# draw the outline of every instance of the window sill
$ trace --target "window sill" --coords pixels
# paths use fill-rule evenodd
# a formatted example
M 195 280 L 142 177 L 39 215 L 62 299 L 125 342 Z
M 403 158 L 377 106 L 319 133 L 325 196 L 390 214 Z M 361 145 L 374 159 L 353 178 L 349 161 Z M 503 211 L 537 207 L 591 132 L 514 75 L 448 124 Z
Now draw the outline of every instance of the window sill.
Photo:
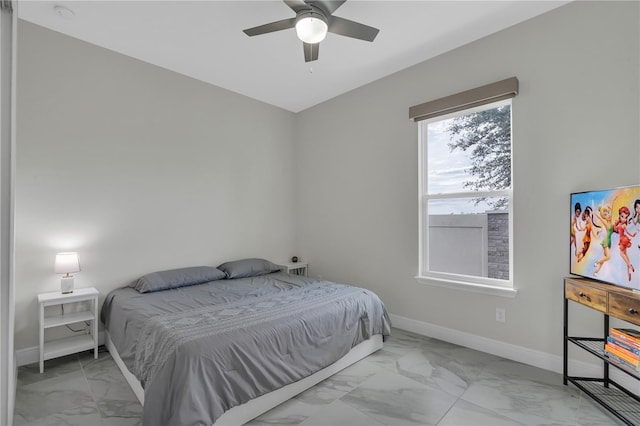
M 433 278 L 420 276 L 416 276 L 415 279 L 420 283 L 433 286 L 465 291 L 509 298 L 515 298 L 517 294 L 517 289 L 513 288 L 466 282 L 437 278 Z

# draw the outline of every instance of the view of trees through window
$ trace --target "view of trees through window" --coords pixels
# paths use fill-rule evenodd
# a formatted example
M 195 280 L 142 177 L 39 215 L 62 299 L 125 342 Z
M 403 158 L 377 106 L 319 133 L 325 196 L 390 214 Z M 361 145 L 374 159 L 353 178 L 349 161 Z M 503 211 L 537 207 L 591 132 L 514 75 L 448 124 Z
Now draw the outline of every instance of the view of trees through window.
M 471 167 L 469 172 L 475 179 L 469 180 L 464 183 L 464 187 L 476 190 L 492 190 L 507 189 L 511 187 L 511 105 L 504 105 L 498 107 L 458 117 L 451 119 L 446 130 L 451 134 L 451 140 L 448 145 L 451 151 L 460 150 L 470 153 Z M 507 208 L 508 198 L 502 197 L 494 201 L 487 201 L 495 210 Z M 477 199 L 476 203 L 487 200 L 485 196 Z
M 421 172 L 423 177 L 423 228 L 425 232 L 423 239 L 423 271 L 504 280 L 510 280 L 510 237 L 511 163 L 511 101 L 507 100 L 457 114 L 447 118 L 431 120 L 421 125 L 423 134 L 422 141 L 424 158 Z M 465 255 L 460 257 L 460 251 L 463 246 Z

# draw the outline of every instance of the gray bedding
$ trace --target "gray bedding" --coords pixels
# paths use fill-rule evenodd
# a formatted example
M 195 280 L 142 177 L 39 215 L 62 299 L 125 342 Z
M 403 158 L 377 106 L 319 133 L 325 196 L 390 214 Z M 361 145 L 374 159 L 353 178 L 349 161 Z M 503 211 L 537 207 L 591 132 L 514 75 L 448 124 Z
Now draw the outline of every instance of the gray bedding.
M 282 273 L 274 273 L 263 276 L 215 281 L 193 286 L 142 294 L 131 288 L 116 289 L 108 294 L 102 309 L 102 319 L 116 348 L 127 367 L 140 381 L 145 391 L 143 425 L 212 425 L 226 410 L 313 374 L 344 356 L 352 347 L 376 334 L 389 335 L 390 323 L 385 307 L 375 294 L 365 289 Z

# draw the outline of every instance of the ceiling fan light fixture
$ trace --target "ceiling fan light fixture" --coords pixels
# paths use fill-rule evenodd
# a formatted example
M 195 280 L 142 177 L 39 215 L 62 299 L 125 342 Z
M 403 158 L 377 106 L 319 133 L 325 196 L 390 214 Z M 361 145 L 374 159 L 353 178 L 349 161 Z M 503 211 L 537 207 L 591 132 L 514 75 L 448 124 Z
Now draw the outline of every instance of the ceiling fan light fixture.
M 300 16 L 295 25 L 297 35 L 300 40 L 306 43 L 313 44 L 321 42 L 326 36 L 328 28 L 326 21 L 322 15 L 313 12 L 309 12 Z

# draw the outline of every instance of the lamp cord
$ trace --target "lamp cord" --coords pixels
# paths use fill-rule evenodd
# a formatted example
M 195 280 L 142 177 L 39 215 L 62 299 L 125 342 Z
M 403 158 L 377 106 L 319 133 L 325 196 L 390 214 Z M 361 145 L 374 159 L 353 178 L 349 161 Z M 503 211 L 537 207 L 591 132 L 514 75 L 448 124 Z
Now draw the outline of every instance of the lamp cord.
M 69 324 L 65 324 L 66 327 L 73 332 L 77 333 L 86 331 L 86 328 L 85 329 L 77 330 L 73 329 Z M 65 315 L 64 308 L 64 304 L 61 304 L 62 313 L 63 317 Z M 86 327 L 87 327 L 91 326 L 90 325 L 88 321 L 84 321 Z

